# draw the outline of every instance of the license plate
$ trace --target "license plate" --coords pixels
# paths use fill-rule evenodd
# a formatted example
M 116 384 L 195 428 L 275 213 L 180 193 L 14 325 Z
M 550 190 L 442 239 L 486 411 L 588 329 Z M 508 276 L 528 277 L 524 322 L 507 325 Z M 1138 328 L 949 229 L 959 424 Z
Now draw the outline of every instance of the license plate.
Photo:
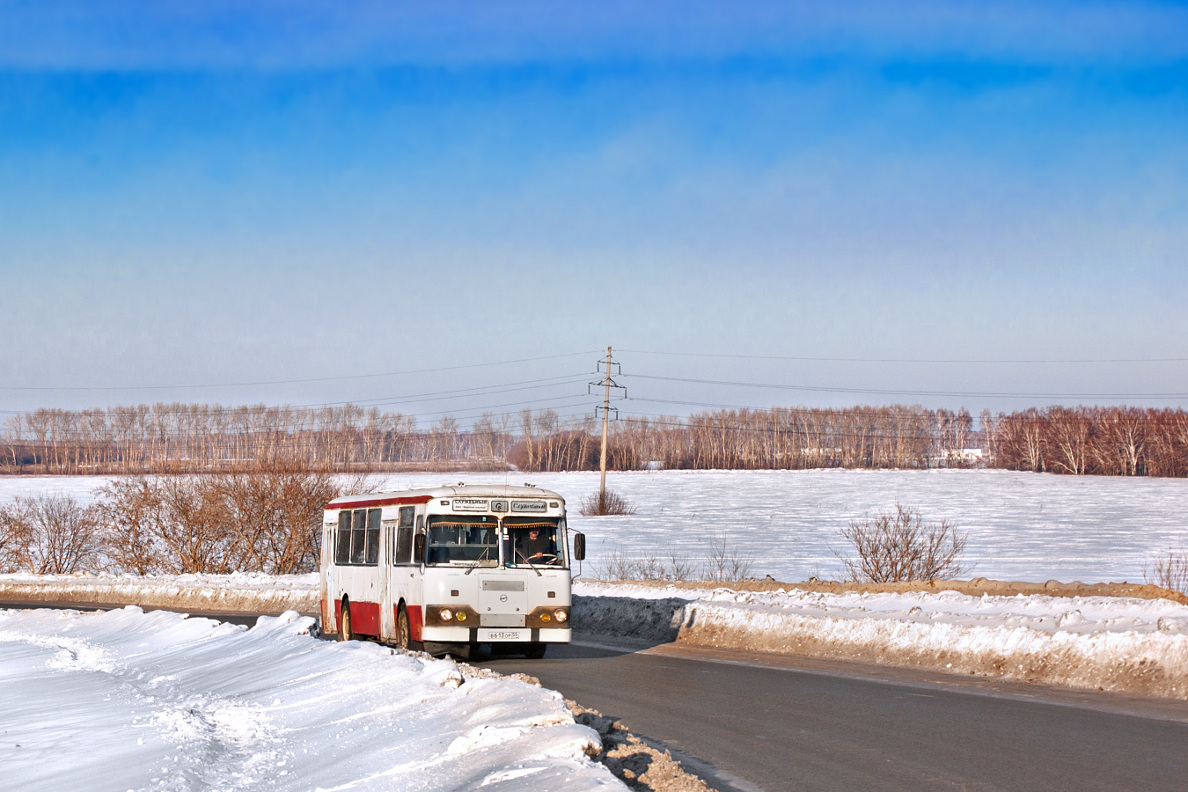
M 523 641 L 528 640 L 528 630 L 521 629 L 480 628 L 478 632 L 478 641 L 483 642 L 516 641 Z

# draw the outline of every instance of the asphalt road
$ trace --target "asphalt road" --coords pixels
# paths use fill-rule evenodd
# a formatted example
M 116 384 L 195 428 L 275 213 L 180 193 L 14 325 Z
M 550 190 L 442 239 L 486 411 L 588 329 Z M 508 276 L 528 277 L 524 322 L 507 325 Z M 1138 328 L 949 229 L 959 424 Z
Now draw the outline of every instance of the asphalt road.
M 773 662 L 763 657 L 711 650 L 688 650 L 670 645 L 634 653 L 575 645 L 551 648 L 547 659 L 479 658 L 472 662 L 507 673 L 523 671 L 585 706 L 621 719 L 632 731 L 709 765 L 707 781 L 721 790 L 914 790 L 1152 790 L 1188 790 L 1188 702 L 1148 701 L 1087 692 L 1063 691 L 853 665 L 790 660 Z

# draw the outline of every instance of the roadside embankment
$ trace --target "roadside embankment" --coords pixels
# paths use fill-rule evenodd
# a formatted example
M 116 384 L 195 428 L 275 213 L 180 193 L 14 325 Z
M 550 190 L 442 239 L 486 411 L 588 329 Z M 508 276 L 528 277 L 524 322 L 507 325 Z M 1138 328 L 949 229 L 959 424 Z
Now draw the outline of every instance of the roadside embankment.
M 578 630 L 620 637 L 890 665 L 969 675 L 1188 700 L 1188 607 L 1171 598 L 965 594 L 955 590 L 812 591 L 797 587 L 753 591 L 623 583 L 582 582 L 575 585 L 574 623 Z
M 671 642 L 925 669 L 951 673 L 1188 700 L 1188 597 L 1159 588 L 1127 584 L 1004 583 L 979 579 L 967 582 L 846 587 L 837 583 L 780 584 L 773 581 L 744 581 L 727 588 L 713 585 L 575 582 L 573 624 L 580 634 L 658 643 Z M 275 614 L 290 610 L 314 616 L 318 610 L 317 576 L 205 575 L 142 577 L 124 575 L 44 576 L 0 574 L 0 602 L 111 607 L 127 605 L 194 612 Z
M 74 604 L 85 607 L 135 605 L 145 609 L 163 609 L 205 613 L 243 613 L 275 615 L 292 610 L 304 615 L 317 616 L 319 608 L 316 574 L 278 576 L 257 574 L 206 575 L 202 574 L 149 576 L 121 575 L 38 575 L 17 573 L 0 575 L 0 602 L 61 605 Z

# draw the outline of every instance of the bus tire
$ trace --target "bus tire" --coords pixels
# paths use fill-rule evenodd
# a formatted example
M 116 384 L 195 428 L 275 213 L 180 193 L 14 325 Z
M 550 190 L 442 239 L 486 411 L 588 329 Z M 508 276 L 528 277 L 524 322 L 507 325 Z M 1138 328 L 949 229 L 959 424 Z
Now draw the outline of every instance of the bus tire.
M 525 651 L 525 657 L 529 659 L 540 659 L 544 658 L 547 650 L 547 644 L 538 642 L 528 644 Z
M 338 627 L 338 641 L 351 641 L 354 637 L 351 626 L 351 619 L 348 600 L 345 597 L 342 602 L 341 614 Z
M 402 604 L 398 610 L 397 616 L 396 635 L 396 642 L 398 647 L 407 651 L 412 648 L 411 632 L 409 620 L 406 609 Z

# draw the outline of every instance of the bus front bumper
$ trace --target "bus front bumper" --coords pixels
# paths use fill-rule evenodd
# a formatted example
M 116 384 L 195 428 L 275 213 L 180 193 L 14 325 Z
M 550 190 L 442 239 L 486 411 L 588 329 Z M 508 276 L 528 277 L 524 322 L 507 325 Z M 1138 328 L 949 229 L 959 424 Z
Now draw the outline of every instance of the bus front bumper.
M 571 641 L 571 630 L 567 628 L 492 627 L 426 626 L 422 630 L 422 641 L 438 643 L 466 643 L 471 644 L 494 643 L 567 643 Z

